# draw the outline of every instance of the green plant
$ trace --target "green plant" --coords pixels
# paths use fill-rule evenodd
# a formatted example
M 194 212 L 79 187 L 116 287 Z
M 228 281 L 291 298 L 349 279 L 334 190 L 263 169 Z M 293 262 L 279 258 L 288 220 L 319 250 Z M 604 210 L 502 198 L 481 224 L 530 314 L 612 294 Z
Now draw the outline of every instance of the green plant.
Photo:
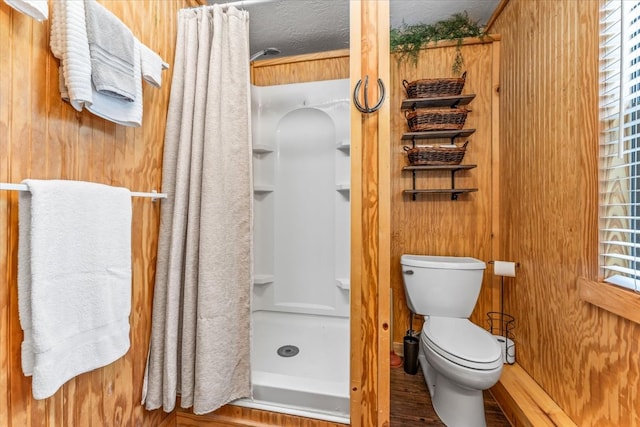
M 399 28 L 392 28 L 390 34 L 390 39 L 391 51 L 400 54 L 399 59 L 404 59 L 411 58 L 415 64 L 419 50 L 424 46 L 431 42 L 437 42 L 441 40 L 457 40 L 456 53 L 452 67 L 453 74 L 459 74 L 464 63 L 460 48 L 465 37 L 478 37 L 482 38 L 486 36 L 484 28 L 477 23 L 472 21 L 466 12 L 454 14 L 446 20 L 442 20 L 432 24 L 422 24 L 408 25 L 404 24 Z

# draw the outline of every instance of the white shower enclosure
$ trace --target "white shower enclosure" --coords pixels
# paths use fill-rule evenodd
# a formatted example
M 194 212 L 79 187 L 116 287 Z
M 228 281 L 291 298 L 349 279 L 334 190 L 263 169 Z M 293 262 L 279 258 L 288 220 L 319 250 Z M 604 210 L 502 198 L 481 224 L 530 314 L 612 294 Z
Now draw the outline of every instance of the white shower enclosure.
M 350 213 L 350 178 L 349 79 L 326 81 L 252 88 L 252 113 L 254 196 L 254 259 L 252 365 L 253 399 L 238 401 L 240 405 L 331 421 L 349 423 L 349 415 Z

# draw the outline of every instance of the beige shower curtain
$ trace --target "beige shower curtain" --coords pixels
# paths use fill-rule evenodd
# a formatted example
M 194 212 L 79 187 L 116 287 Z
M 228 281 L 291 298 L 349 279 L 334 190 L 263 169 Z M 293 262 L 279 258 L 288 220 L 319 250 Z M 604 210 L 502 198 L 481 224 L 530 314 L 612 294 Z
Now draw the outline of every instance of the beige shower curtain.
M 216 5 L 180 10 L 173 78 L 165 137 L 162 190 L 169 195 L 162 203 L 160 231 L 154 295 L 151 338 L 143 392 L 143 403 L 147 409 L 163 408 L 167 412 L 174 410 L 177 395 L 181 396 L 181 406 L 199 414 L 210 412 L 235 399 L 250 396 L 250 301 L 252 278 L 252 187 L 249 68 L 248 13 L 231 7 L 227 10 Z

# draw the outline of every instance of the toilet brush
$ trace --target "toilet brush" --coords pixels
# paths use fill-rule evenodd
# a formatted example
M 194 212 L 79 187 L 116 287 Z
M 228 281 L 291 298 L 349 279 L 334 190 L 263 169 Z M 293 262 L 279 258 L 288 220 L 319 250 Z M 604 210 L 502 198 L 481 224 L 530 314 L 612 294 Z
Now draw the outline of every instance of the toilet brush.
M 412 325 L 413 321 L 413 312 L 410 312 L 409 317 L 409 329 L 407 333 L 407 335 L 412 336 L 414 336 L 414 333 Z

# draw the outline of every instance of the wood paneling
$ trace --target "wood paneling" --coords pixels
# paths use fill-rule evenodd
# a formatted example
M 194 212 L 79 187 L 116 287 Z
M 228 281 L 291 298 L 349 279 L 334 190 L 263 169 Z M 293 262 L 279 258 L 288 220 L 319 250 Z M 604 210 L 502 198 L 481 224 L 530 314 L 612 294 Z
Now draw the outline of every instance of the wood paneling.
M 254 61 L 251 68 L 252 83 L 259 86 L 265 86 L 326 80 L 349 78 L 349 49 L 341 50 L 279 58 Z
M 597 242 L 598 214 L 598 63 L 599 1 L 552 1 L 510 0 L 495 21 L 492 31 L 502 34 L 500 93 L 501 102 L 500 139 L 501 191 L 500 200 L 501 250 L 505 257 L 522 263 L 517 277 L 506 286 L 506 308 L 516 319 L 517 362 L 579 426 L 611 425 L 622 426 L 640 426 L 640 374 L 638 364 L 640 325 L 580 300 L 577 278 L 583 276 L 596 281 L 598 272 Z
M 411 145 L 411 141 L 401 141 L 402 134 L 408 131 L 405 116 L 400 109 L 401 101 L 407 97 L 402 81 L 451 76 L 451 66 L 455 53 L 455 43 L 442 43 L 420 51 L 417 62 L 401 60 L 394 54 L 391 60 L 391 169 L 392 183 L 390 196 L 392 209 L 391 232 L 392 239 L 391 256 L 391 284 L 394 295 L 394 338 L 400 342 L 409 327 L 409 315 L 399 261 L 402 254 L 418 254 L 474 257 L 486 262 L 495 258 L 494 242 L 496 206 L 494 200 L 496 190 L 495 173 L 498 166 L 494 159 L 498 102 L 496 96 L 500 37 L 495 36 L 493 40 L 470 39 L 461 47 L 467 73 L 467 78 L 463 92 L 477 95 L 470 105 L 465 128 L 473 128 L 477 131 L 467 138 L 470 142 L 462 164 L 477 164 L 477 168 L 456 173 L 456 188 L 478 188 L 478 192 L 460 195 L 458 201 L 452 201 L 449 195 L 419 195 L 415 201 L 401 192 L 412 185 L 411 173 L 402 171 L 403 166 L 408 164 L 403 145 Z M 497 309 L 499 282 L 494 279 L 491 266 L 487 265 L 481 293 L 471 319 L 480 326 L 487 327 L 486 312 Z M 446 188 L 451 186 L 451 174 L 447 171 L 417 173 L 417 188 Z M 448 144 L 449 140 L 420 140 L 424 144 Z M 414 329 L 420 330 L 421 319 L 415 318 Z M 455 143 L 464 143 L 465 139 L 458 138 Z
M 121 127 L 85 112 L 79 113 L 61 100 L 58 88 L 58 62 L 49 51 L 50 21 L 39 23 L 0 2 L 0 55 L 2 66 L 0 81 L 0 181 L 17 183 L 26 178 L 83 180 L 127 187 L 135 191 L 160 190 L 163 140 L 171 77 L 171 69 L 163 75 L 164 85 L 160 90 L 144 84 L 144 126 L 135 129 Z M 0 194 L 0 272 L 4 285 L 0 291 L 0 401 L 0 426 L 67 426 L 172 425 L 174 417 L 160 411 L 148 412 L 139 404 L 149 335 L 160 203 L 152 203 L 149 199 L 133 198 L 132 251 L 133 265 L 131 331 L 131 348 L 125 356 L 107 367 L 81 375 L 69 381 L 51 398 L 37 402 L 31 398 L 31 379 L 22 375 L 20 363 L 20 344 L 23 336 L 18 321 L 17 295 L 18 193 L 4 190 Z M 177 10 L 197 3 L 189 0 L 143 0 L 132 2 L 112 0 L 100 2 L 123 20 L 142 42 L 160 54 L 167 62 L 172 63 L 174 55 Z

